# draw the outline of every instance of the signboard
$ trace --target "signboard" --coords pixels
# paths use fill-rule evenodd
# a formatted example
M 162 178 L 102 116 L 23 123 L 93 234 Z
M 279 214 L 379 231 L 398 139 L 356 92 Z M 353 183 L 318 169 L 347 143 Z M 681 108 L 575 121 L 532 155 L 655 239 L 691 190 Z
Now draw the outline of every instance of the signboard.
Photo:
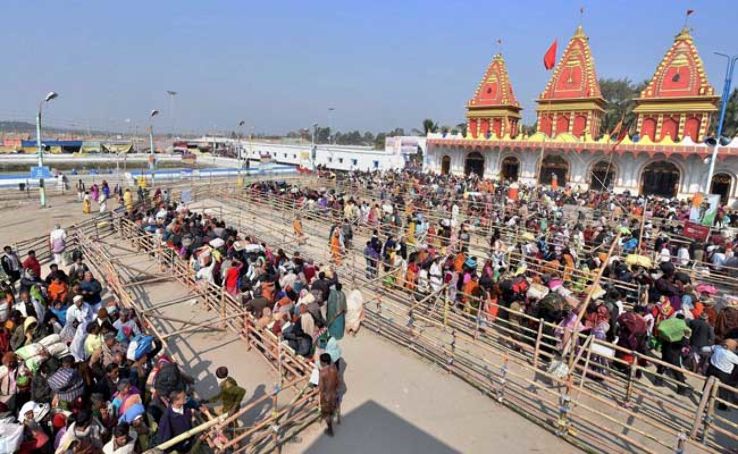
M 685 221 L 684 224 L 683 235 L 689 238 L 699 241 L 705 241 L 708 236 L 710 231 L 710 227 L 697 223 L 690 221 Z
M 714 194 L 705 195 L 701 193 L 696 193 L 692 200 L 692 206 L 690 210 L 690 221 L 711 227 L 714 223 L 720 203 L 720 195 Z
M 51 178 L 51 173 L 49 167 L 45 166 L 42 167 L 36 166 L 30 168 L 31 176 L 32 179 L 44 179 Z

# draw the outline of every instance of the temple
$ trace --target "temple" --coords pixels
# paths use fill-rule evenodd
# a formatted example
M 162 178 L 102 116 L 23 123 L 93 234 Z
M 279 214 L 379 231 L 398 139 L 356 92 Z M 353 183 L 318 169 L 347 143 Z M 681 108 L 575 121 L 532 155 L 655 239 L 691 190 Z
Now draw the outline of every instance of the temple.
M 493 59 L 483 77 L 473 97 L 467 104 L 467 116 L 468 130 L 473 138 L 481 137 L 487 137 L 491 134 L 498 138 L 506 136 L 513 137 L 517 135 L 521 108 L 514 94 L 502 54 L 496 54 Z
M 708 129 L 712 115 L 716 112 L 718 99 L 705 74 L 702 62 L 689 30 L 685 28 L 676 37 L 672 45 L 658 66 L 652 78 L 637 100 L 634 111 L 637 115 L 637 128 L 641 139 L 656 142 L 668 141 L 677 142 L 686 137 L 690 138 L 696 143 L 703 141 Z
M 601 93 L 589 44 L 583 28 L 579 26 L 567 46 L 548 83 L 537 101 L 537 131 L 551 137 L 563 134 L 570 134 L 578 138 L 588 135 L 592 137 L 598 136 L 605 103 Z
M 522 108 L 515 97 L 503 56 L 495 54 L 467 107 L 467 134 L 428 134 L 424 164 L 427 170 L 443 173 L 476 174 L 481 177 L 520 181 L 524 183 L 550 184 L 555 177 L 559 186 L 670 197 L 690 197 L 699 191 L 719 194 L 724 202 L 737 205 L 738 137 L 720 149 L 713 178 L 706 189 L 707 168 L 713 149 L 704 142 L 718 109 L 719 98 L 709 81 L 691 33 L 686 28 L 678 33 L 645 88 L 635 100 L 633 124 L 626 125 L 625 137 L 615 138 L 602 128 L 602 120 L 607 104 L 601 92 L 589 39 L 580 25 L 571 37 L 542 92 L 536 100 L 536 131 L 530 136 L 521 133 L 519 124 Z

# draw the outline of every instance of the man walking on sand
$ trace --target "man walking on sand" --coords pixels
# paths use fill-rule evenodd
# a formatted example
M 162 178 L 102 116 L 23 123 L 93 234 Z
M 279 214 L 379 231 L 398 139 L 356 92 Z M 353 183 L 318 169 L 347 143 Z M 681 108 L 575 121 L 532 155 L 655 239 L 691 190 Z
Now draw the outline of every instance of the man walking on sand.
M 327 436 L 334 436 L 333 425 L 333 418 L 338 409 L 338 403 L 339 377 L 337 368 L 332 363 L 330 354 L 324 352 L 320 357 L 320 366 L 318 388 L 319 386 L 321 416 L 325 421 L 327 425 L 325 432 Z
M 54 229 L 50 232 L 49 241 L 49 246 L 53 256 L 53 261 L 58 265 L 65 264 L 63 256 L 66 248 L 67 233 L 61 228 L 60 224 L 55 224 Z

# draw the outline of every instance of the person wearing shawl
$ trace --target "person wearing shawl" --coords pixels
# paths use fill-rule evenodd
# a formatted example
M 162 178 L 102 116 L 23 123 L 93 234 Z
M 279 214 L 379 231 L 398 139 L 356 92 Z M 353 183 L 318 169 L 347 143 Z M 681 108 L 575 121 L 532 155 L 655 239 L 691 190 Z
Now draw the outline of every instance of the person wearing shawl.
M 0 366 L 0 403 L 5 404 L 10 411 L 15 410 L 17 397 L 17 381 L 19 377 L 23 375 L 21 368 L 25 367 L 19 365 L 18 358 L 16 354 L 12 352 L 6 352 L 2 358 L 2 366 Z
M 239 284 L 239 279 L 243 265 L 241 261 L 234 259 L 232 262 L 231 266 L 226 273 L 225 280 L 225 285 L 226 291 L 230 294 L 235 297 L 239 293 L 238 282 Z
M 126 378 L 121 378 L 117 384 L 117 391 L 113 396 L 112 401 L 112 405 L 116 415 L 120 418 L 131 410 L 133 406 L 142 405 L 141 392 L 132 383 L 130 379 Z
M 83 409 L 77 414 L 76 421 L 70 424 L 60 441 L 55 454 L 66 454 L 74 442 L 84 440 L 92 444 L 93 447 L 99 451 L 103 446 L 103 441 L 105 433 L 104 429 L 99 421 L 93 416 L 89 410 Z
M 330 242 L 331 253 L 333 258 L 333 262 L 337 265 L 341 265 L 341 257 L 344 252 L 344 247 L 343 242 L 341 238 L 341 234 L 340 229 L 337 228 L 333 231 Z
M 48 452 L 50 438 L 43 429 L 41 425 L 44 419 L 48 414 L 50 410 L 49 404 L 45 403 L 37 403 L 33 401 L 28 401 L 22 407 L 18 415 L 18 422 L 24 425 L 24 440 L 21 445 L 20 450 L 21 454 L 37 452 Z
M 408 264 L 404 279 L 404 287 L 411 292 L 415 291 L 417 280 L 417 276 L 420 269 L 418 265 L 414 259 Z
M 345 319 L 347 308 L 346 296 L 342 290 L 342 286 L 340 283 L 336 283 L 331 289 L 327 302 L 326 317 L 328 324 L 328 330 L 331 336 L 338 340 L 343 338 L 345 330 Z
M 81 362 L 85 361 L 87 357 L 85 353 L 85 340 L 87 336 L 87 327 L 91 322 L 85 321 L 78 324 L 77 325 L 71 342 L 69 348 L 70 352 L 74 357 L 77 362 Z M 73 328 L 73 324 L 69 324 L 70 328 Z
M 60 368 L 53 374 L 49 377 L 48 384 L 52 391 L 57 395 L 59 402 L 59 406 L 70 410 L 77 398 L 83 395 L 84 387 L 83 380 L 79 373 L 74 367 L 74 358 L 71 356 L 67 356 L 62 359 Z
M 219 388 L 219 393 L 203 401 L 203 404 L 222 402 L 222 404 L 215 409 L 216 414 L 220 415 L 227 414 L 232 415 L 236 413 L 240 407 L 241 402 L 246 393 L 245 389 L 239 386 L 235 379 L 230 376 L 227 368 L 223 366 L 216 368 L 216 377 Z

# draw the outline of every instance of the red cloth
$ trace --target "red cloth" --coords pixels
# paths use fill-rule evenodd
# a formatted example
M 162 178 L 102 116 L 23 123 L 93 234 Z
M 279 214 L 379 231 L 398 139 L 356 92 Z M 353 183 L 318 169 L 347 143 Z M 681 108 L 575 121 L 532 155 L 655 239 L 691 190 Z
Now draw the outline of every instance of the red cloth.
M 307 282 L 310 283 L 315 276 L 316 274 L 316 270 L 314 266 L 310 265 L 305 265 L 303 268 L 303 272 L 305 276 Z
M 546 70 L 550 70 L 554 68 L 556 59 L 557 47 L 557 42 L 555 39 L 549 48 L 544 55 L 543 60 L 544 66 Z
M 242 265 L 237 265 L 239 266 L 232 267 L 228 270 L 226 278 L 226 289 L 229 293 L 233 295 L 237 294 L 240 289 L 238 287 L 238 281 Z
M 37 258 L 29 256 L 23 261 L 22 265 L 24 269 L 30 269 L 34 271 L 36 277 L 40 278 L 41 274 L 41 267 L 39 262 Z

